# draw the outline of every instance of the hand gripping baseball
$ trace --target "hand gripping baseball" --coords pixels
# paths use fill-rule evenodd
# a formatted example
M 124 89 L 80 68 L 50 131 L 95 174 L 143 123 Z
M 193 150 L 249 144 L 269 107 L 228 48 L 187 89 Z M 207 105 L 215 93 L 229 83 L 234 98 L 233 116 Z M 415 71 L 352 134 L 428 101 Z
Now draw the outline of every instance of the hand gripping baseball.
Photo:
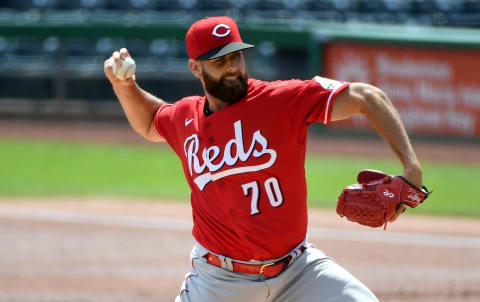
M 136 66 L 135 61 L 131 57 L 127 49 L 123 48 L 119 51 L 115 51 L 109 59 L 104 62 L 104 71 L 108 79 L 113 83 L 118 83 L 124 81 L 135 80 L 135 76 Z
M 386 229 L 386 224 L 394 215 L 399 205 L 404 204 L 414 208 L 424 201 L 430 193 L 425 186 L 419 189 L 402 176 L 391 176 L 382 172 L 373 170 L 362 170 L 357 177 L 358 184 L 354 184 L 345 188 L 339 197 L 336 211 L 341 217 L 345 216 L 348 220 L 360 223 L 360 224 L 373 227 L 379 227 L 383 224 Z

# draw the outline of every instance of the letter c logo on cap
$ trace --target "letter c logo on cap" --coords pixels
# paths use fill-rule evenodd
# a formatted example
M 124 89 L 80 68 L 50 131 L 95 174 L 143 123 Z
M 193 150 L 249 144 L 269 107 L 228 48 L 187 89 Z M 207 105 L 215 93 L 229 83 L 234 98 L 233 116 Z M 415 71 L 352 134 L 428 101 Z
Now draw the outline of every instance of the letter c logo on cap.
M 224 24 L 219 24 L 213 29 L 212 34 L 213 35 L 221 38 L 229 35 L 231 31 L 229 27 L 230 26 L 228 26 Z M 221 28 L 225 28 L 226 30 L 226 32 L 222 34 L 218 33 L 218 30 Z

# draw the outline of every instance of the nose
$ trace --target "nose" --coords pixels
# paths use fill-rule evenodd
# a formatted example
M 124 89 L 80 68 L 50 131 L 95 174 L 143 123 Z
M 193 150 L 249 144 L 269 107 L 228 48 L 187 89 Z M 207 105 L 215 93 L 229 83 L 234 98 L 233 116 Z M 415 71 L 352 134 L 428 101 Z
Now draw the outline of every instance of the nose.
M 226 61 L 226 68 L 225 73 L 228 74 L 232 74 L 236 75 L 240 73 L 241 69 L 241 65 L 242 61 L 239 56 L 234 53 L 235 54 L 230 54 L 225 57 Z
M 240 69 L 240 65 L 236 60 L 232 60 L 230 59 L 227 63 L 226 74 L 238 74 Z

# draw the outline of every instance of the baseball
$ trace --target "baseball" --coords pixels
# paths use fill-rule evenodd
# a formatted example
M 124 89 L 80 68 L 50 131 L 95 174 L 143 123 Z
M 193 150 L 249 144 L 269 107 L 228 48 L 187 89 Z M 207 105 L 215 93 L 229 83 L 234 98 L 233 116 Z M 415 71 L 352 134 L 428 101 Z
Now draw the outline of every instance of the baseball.
M 117 78 L 121 80 L 125 80 L 131 78 L 135 73 L 136 69 L 136 65 L 134 60 L 130 57 L 127 57 L 123 60 L 119 61 L 123 64 L 119 67 L 118 68 L 117 64 L 113 64 L 112 68 L 112 72 Z

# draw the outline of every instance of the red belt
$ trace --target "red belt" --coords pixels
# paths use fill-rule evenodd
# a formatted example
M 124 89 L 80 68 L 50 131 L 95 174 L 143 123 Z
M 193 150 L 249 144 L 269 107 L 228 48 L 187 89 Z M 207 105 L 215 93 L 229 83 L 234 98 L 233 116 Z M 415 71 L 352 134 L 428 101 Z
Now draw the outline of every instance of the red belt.
M 262 264 L 249 264 L 233 261 L 232 262 L 233 272 L 236 272 L 248 274 L 252 274 L 264 276 L 270 278 L 274 277 L 280 274 L 287 266 L 292 258 L 293 256 L 289 255 L 285 257 L 274 262 L 269 262 Z M 211 253 L 209 253 L 204 256 L 207 260 L 208 263 L 216 266 L 222 268 L 222 260 L 217 256 Z M 306 249 L 302 246 L 298 249 L 302 252 Z

